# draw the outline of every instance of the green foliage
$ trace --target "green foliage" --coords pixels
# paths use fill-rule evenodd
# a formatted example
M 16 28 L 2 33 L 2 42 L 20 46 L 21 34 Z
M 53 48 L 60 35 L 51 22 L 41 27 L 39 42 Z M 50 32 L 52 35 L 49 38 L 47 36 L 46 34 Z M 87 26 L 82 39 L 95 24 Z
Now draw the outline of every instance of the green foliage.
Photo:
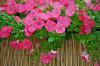
M 48 33 L 45 28 L 40 29 L 42 30 L 37 31 L 34 33 L 34 37 L 39 39 L 42 40 L 40 39 L 45 39 L 45 41 L 41 41 L 40 43 L 41 47 L 40 50 L 41 48 L 41 52 L 45 52 L 46 53 L 50 51 L 51 50 L 56 50 L 61 47 L 61 41 L 64 40 L 65 36 L 65 34 L 62 34 L 60 35 L 54 32 L 52 32 Z
M 90 17 L 96 22 L 96 24 L 94 28 L 95 31 L 99 31 L 98 30 L 100 31 L 100 12 L 93 12 L 92 10 L 88 10 L 87 12 Z
M 93 57 L 96 61 L 99 57 L 100 59 L 100 31 L 96 31 L 96 32 L 86 35 L 76 35 L 78 34 L 74 35 L 75 40 L 76 40 L 85 45 L 87 50 L 91 56 L 92 59 Z
M 39 38 L 37 39 L 42 39 L 47 37 L 47 32 L 45 28 L 41 28 L 43 29 L 37 31 L 34 33 L 34 37 Z
M 76 3 L 78 8 L 81 9 L 83 9 L 85 4 L 82 0 L 75 0 L 75 4 Z
M 79 33 L 80 31 L 80 27 L 82 24 L 78 18 L 78 16 L 76 12 L 73 17 L 72 15 L 72 19 L 71 17 L 72 21 L 68 29 L 67 28 L 67 33 Z
M 0 13 L 0 28 L 1 28 L 6 25 L 12 27 L 13 29 L 13 31 L 11 33 L 11 39 L 16 39 L 23 40 L 25 37 L 23 32 L 24 26 L 22 22 L 18 23 L 14 20 L 14 16 L 13 15 L 9 15 L 6 13 Z

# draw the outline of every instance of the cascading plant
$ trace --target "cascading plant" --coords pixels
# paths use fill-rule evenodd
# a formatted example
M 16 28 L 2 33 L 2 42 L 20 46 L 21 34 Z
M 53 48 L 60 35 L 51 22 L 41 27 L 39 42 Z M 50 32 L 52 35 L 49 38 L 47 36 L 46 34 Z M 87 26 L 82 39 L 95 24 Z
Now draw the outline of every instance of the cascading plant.
M 28 0 L 25 2 L 20 2 L 13 0 L 7 0 L 5 4 L 0 5 L 0 39 L 1 41 L 7 38 L 8 38 L 13 41 L 9 42 L 9 44 L 10 47 L 17 50 L 28 50 L 30 55 L 33 57 L 33 52 L 35 52 L 34 60 L 35 58 L 35 60 L 39 60 L 39 59 L 44 63 L 46 64 L 50 62 L 57 54 L 57 49 L 62 47 L 62 46 L 61 42 L 66 40 L 67 39 L 73 39 L 79 42 L 84 45 L 84 49 L 81 54 L 81 56 L 86 62 L 90 62 L 90 59 L 93 58 L 96 60 L 99 58 L 100 58 L 100 0 L 92 0 L 94 1 L 88 0 Z M 35 41 L 35 44 L 33 44 L 33 41 Z M 37 38 L 38 40 L 38 41 L 36 40 Z

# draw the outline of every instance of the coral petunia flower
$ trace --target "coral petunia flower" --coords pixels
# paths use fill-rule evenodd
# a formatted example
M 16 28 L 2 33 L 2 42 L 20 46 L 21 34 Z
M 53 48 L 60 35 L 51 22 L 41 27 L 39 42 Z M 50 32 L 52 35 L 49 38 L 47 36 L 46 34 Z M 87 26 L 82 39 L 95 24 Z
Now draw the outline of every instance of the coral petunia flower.
M 19 46 L 20 50 L 31 50 L 32 48 L 32 42 L 28 39 L 24 39 L 23 41 L 19 43 Z
M 31 50 L 32 48 L 32 43 L 29 39 L 25 39 L 21 42 L 18 41 L 20 40 L 10 42 L 10 46 L 15 49 L 18 50 Z
M 88 15 L 84 10 L 80 10 L 79 13 L 79 18 L 83 24 L 84 25 L 80 27 L 80 31 L 81 29 L 80 34 L 89 34 L 94 26 L 95 26 L 95 23 Z
M 9 37 L 12 30 L 12 27 L 4 26 L 1 28 L 0 34 L 0 38 L 8 38 Z

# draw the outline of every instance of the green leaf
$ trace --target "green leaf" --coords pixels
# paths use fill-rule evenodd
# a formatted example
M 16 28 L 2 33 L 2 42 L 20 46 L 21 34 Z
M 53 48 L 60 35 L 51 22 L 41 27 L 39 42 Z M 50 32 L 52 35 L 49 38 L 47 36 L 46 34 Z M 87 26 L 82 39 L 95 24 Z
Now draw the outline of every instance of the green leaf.
M 52 42 L 56 39 L 53 37 L 49 37 L 48 40 L 48 42 Z
M 40 39 L 48 37 L 47 36 L 47 32 L 45 28 L 42 28 L 42 29 L 35 32 L 34 35 L 35 37 Z

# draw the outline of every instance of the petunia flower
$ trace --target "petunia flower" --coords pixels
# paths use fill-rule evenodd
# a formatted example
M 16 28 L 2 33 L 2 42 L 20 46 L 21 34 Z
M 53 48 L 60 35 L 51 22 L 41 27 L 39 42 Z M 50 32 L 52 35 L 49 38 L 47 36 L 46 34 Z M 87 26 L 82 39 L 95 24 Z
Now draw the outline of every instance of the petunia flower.
M 5 8 L 8 14 L 15 14 L 17 12 L 16 9 L 16 5 L 17 5 L 15 1 L 13 0 L 7 0 L 6 4 L 7 6 Z
M 20 17 L 19 16 L 15 16 L 14 18 L 17 23 L 20 23 L 21 21 Z
M 19 50 L 19 40 L 15 41 L 12 41 L 9 43 L 10 47 L 15 49 L 18 50 Z
M 23 21 L 25 26 L 29 26 L 33 24 L 33 21 L 31 17 L 28 16 L 24 18 Z
M 50 13 L 49 17 L 50 16 L 49 18 L 58 18 L 60 16 L 61 10 L 57 9 L 53 9 Z M 56 14 L 56 15 L 55 16 L 55 14 Z
M 29 37 L 32 36 L 32 35 L 36 29 L 34 26 L 25 26 L 25 29 L 23 30 L 25 34 L 25 36 Z
M 4 11 L 5 9 L 5 7 L 0 6 L 0 12 Z
M 94 12 L 99 11 L 100 11 L 100 4 L 95 4 L 97 5 L 93 7 L 93 11 L 96 11 Z
M 59 9 L 59 10 L 63 7 L 65 6 L 60 2 L 58 1 L 59 2 L 54 2 L 51 4 L 54 10 Z
M 34 20 L 33 25 L 36 29 L 36 30 L 40 30 L 45 24 L 45 22 L 43 20 L 39 19 L 38 20 Z
M 81 57 L 84 61 L 89 62 L 89 54 L 86 52 L 82 52 L 81 55 Z
M 76 10 L 76 6 L 74 5 L 68 5 L 66 8 L 66 15 L 69 16 L 73 16 Z
M 60 34 L 65 33 L 66 27 L 63 25 L 65 24 L 57 23 L 55 31 L 56 31 L 56 33 Z
M 67 17 L 60 16 L 57 20 L 57 24 L 59 25 L 63 25 L 63 27 L 69 27 L 69 26 L 71 22 L 71 18 Z
M 45 27 L 49 33 L 50 32 L 55 31 L 56 27 L 56 23 L 50 20 L 48 20 L 45 25 Z
M 23 41 L 19 43 L 19 48 L 22 50 L 31 50 L 32 48 L 32 42 L 28 39 L 24 39 Z
M 27 11 L 24 9 L 26 9 L 25 4 L 17 4 L 16 6 L 16 10 L 19 14 L 20 13 Z
M 0 38 L 8 38 L 9 37 L 12 30 L 12 27 L 4 26 L 1 28 L 0 34 Z
M 79 18 L 83 24 L 84 25 L 80 27 L 80 34 L 89 34 L 94 26 L 95 26 L 95 23 L 88 15 L 84 10 L 80 10 L 79 13 Z
M 24 29 L 24 32 L 25 36 L 29 37 L 32 36 L 33 33 L 28 31 L 27 29 Z
M 26 11 L 30 11 L 31 10 L 35 7 L 35 3 L 34 0 L 29 0 L 25 3 L 25 7 Z
M 20 40 L 10 42 L 10 46 L 15 49 L 18 50 L 31 50 L 32 48 L 32 43 L 29 39 L 25 39 L 21 42 L 18 41 Z
M 74 0 L 59 0 L 65 5 L 66 9 L 66 15 L 69 16 L 73 16 L 76 10 L 77 10 Z
M 56 55 L 56 53 L 49 52 L 48 54 L 45 53 L 41 53 L 40 58 L 41 61 L 45 64 L 47 64 L 52 61 L 52 60 Z
M 56 30 L 57 33 L 60 34 L 65 33 L 66 28 L 62 26 L 57 25 Z
M 69 2 L 69 0 L 60 0 L 60 2 L 61 2 L 66 6 L 68 6 Z
M 39 12 L 38 17 L 44 20 L 49 20 L 51 17 L 51 13 L 49 12 L 45 13 L 40 13 Z

